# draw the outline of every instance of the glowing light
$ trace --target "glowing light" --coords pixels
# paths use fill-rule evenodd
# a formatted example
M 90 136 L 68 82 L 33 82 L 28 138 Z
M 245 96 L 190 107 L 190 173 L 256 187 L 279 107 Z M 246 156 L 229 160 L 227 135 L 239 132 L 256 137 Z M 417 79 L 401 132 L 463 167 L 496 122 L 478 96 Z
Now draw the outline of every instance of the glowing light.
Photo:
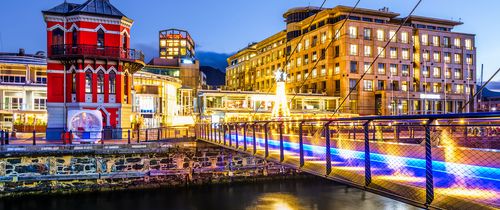
M 289 117 L 290 115 L 290 111 L 288 105 L 287 106 L 288 100 L 287 102 L 285 87 L 286 73 L 279 70 L 275 72 L 275 74 L 277 85 L 276 90 L 275 101 L 272 113 L 273 118 L 274 117 Z

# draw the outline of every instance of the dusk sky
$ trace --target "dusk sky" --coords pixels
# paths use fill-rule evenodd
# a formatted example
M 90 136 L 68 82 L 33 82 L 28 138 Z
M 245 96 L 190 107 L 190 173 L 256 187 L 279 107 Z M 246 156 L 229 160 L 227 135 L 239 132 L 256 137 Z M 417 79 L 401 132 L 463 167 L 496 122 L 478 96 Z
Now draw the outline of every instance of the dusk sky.
M 244 47 L 250 42 L 259 41 L 285 28 L 282 15 L 289 8 L 299 6 L 319 6 L 323 0 L 253 0 L 249 1 L 233 0 L 184 0 L 180 1 L 166 0 L 110 0 L 113 4 L 135 22 L 132 31 L 132 47 L 143 50 L 149 58 L 157 55 L 157 42 L 158 31 L 162 29 L 177 28 L 188 30 L 197 43 L 197 51 L 224 53 L 232 53 Z M 500 43 L 498 34 L 500 14 L 497 10 L 500 6 L 500 0 L 482 0 L 478 1 L 464 0 L 424 0 L 414 15 L 428 16 L 446 19 L 461 20 L 465 24 L 454 29 L 455 31 L 476 34 L 476 43 L 478 59 L 478 72 L 480 68 L 480 64 L 484 64 L 485 74 L 485 79 L 500 67 Z M 0 11 L 0 52 L 17 52 L 18 48 L 25 48 L 28 53 L 33 53 L 40 50 L 46 50 L 46 41 L 45 24 L 42 17 L 41 10 L 49 9 L 63 2 L 63 0 L 2 0 Z M 384 7 L 389 7 L 391 11 L 399 13 L 403 16 L 409 13 L 417 0 L 361 0 L 359 7 L 377 9 Z M 354 5 L 355 0 L 328 0 L 326 7 L 333 7 L 339 4 L 350 6 Z M 68 0 L 68 2 L 83 3 L 85 0 Z M 494 80 L 500 80 L 500 76 Z

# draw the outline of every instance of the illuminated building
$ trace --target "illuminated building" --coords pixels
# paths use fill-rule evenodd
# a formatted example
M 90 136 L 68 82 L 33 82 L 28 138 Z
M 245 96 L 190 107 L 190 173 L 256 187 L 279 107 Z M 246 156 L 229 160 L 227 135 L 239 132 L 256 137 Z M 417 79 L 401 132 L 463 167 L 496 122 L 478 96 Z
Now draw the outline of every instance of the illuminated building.
M 273 119 L 273 110 L 277 96 L 274 94 L 268 94 L 260 92 L 242 91 L 208 90 L 201 90 L 198 94 L 200 106 L 201 118 L 213 122 L 218 122 L 223 121 L 227 122 L 234 121 L 261 120 L 266 120 Z M 332 117 L 334 108 L 338 106 L 339 98 L 332 96 L 328 96 L 321 94 L 298 94 L 296 95 L 286 95 L 287 101 L 291 101 L 287 117 L 300 119 Z
M 292 8 L 283 15 L 288 26 L 283 30 L 260 42 L 251 44 L 228 58 L 228 66 L 226 70 L 226 85 L 229 90 L 236 90 L 273 92 L 276 87 L 273 76 L 278 69 L 284 69 L 288 75 L 286 87 L 289 94 L 298 93 L 321 93 L 347 99 L 339 111 L 345 113 L 353 113 L 365 115 L 431 114 L 461 112 L 461 108 L 475 91 L 476 71 L 476 62 L 475 35 L 451 31 L 462 22 L 427 17 L 411 16 L 399 32 L 395 33 L 404 18 L 386 8 L 378 10 L 356 8 L 342 29 L 341 26 L 352 7 L 338 6 L 333 8 L 322 9 L 311 7 Z M 359 83 L 352 93 L 348 96 L 349 90 L 353 88 L 366 69 L 367 74 Z M 474 101 L 463 112 L 474 111 Z M 380 58 L 369 68 L 371 63 L 380 52 Z M 384 50 L 384 45 L 390 40 L 388 47 Z M 317 16 L 310 25 L 315 13 Z M 327 49 L 328 44 L 332 41 L 332 45 Z
M 132 101 L 131 87 L 133 74 L 144 66 L 144 56 L 141 52 L 130 48 L 130 29 L 133 22 L 111 4 L 109 0 L 88 0 L 81 4 L 77 4 L 65 2 L 51 9 L 42 12 L 47 26 L 47 47 L 48 51 L 47 82 L 47 104 L 48 116 L 47 139 L 60 138 L 60 132 L 66 130 L 68 110 L 99 110 L 102 114 L 103 123 L 104 127 L 118 129 L 131 127 Z
M 484 88 L 480 94 L 479 92 L 480 98 L 480 100 L 478 100 L 478 104 L 477 111 L 480 112 L 491 112 L 500 111 L 500 92 L 488 89 L 489 88 Z M 478 89 L 480 88 L 478 85 Z
M 47 92 L 46 88 L 47 84 L 46 60 L 45 53 L 39 52 L 34 55 L 25 54 L 24 50 L 20 48 L 19 53 L 0 53 L 0 129 L 5 129 L 10 130 L 14 128 L 18 131 L 25 132 L 32 132 L 34 129 L 39 131 L 44 130 L 47 122 L 47 113 L 46 108 Z
M 143 128 L 156 128 L 164 126 L 181 125 L 186 123 L 189 124 L 195 123 L 192 116 L 183 116 L 179 105 L 181 92 L 181 81 L 178 79 L 170 76 L 160 75 L 140 71 L 134 74 L 134 102 L 133 106 L 134 112 L 139 114 L 142 125 L 140 126 Z M 134 116 L 135 121 L 139 120 L 138 116 Z

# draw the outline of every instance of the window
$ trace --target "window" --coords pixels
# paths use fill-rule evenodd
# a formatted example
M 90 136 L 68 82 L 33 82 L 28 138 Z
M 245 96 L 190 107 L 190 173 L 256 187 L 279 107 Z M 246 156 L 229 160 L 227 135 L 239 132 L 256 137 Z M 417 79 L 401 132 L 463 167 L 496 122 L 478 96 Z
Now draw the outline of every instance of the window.
M 72 46 L 75 47 L 77 46 L 78 42 L 78 36 L 76 28 L 75 27 L 72 31 Z
M 397 64 L 390 64 L 390 70 L 391 76 L 397 76 L 398 74 Z
M 391 42 L 395 42 L 397 39 L 396 35 L 395 37 L 396 31 L 392 30 L 390 30 L 389 33 L 389 38 Z
M 393 47 L 391 47 L 390 50 L 390 58 L 395 59 L 397 59 L 397 48 Z
M 308 64 L 309 62 L 308 56 L 309 57 L 307 53 L 306 56 L 305 54 L 303 60 L 304 58 L 304 64 Z
M 382 29 L 378 29 L 380 30 L 377 30 L 377 40 L 380 41 L 384 41 L 384 31 Z
M 315 50 L 312 54 L 312 62 L 316 62 L 317 60 L 317 53 Z
M 124 49 L 128 49 L 128 37 L 124 34 L 122 37 L 122 48 Z
M 302 49 L 302 43 L 299 43 L 297 46 L 297 52 L 300 52 Z
M 372 55 L 372 50 L 371 46 L 364 46 L 364 56 L 369 57 Z
M 409 60 L 409 50 L 407 49 L 402 49 L 402 59 L 407 60 Z
M 101 69 L 97 74 L 97 93 L 99 94 L 103 94 L 104 92 L 104 73 Z
M 125 73 L 123 82 L 124 86 L 124 102 L 128 103 L 129 87 L 129 78 L 128 73 Z
M 85 92 L 90 94 L 91 92 L 92 94 L 92 71 L 88 70 L 85 73 Z
M 448 48 L 451 47 L 450 37 L 443 37 L 443 43 L 444 47 Z
M 324 44 L 326 42 L 327 38 L 327 33 L 325 32 L 324 31 L 321 35 L 321 44 Z
M 326 74 L 326 67 L 327 66 L 323 65 L 321 67 L 321 76 L 325 76 Z
M 105 45 L 105 34 L 103 30 L 101 29 L 100 28 L 97 32 L 97 47 L 99 48 L 103 48 Z
M 381 56 L 378 57 L 385 58 L 385 51 L 383 47 L 378 47 L 377 49 L 377 53 Z
M 109 93 L 111 94 L 115 94 L 116 92 L 116 73 L 113 71 L 112 70 L 109 74 L 109 84 L 108 82 L 109 86 Z
M 441 90 L 441 84 L 439 83 L 433 83 L 433 92 L 435 93 L 439 93 Z
M 422 34 L 421 37 L 422 45 L 428 45 L 428 35 L 426 34 Z
M 473 49 L 472 44 L 472 40 L 470 39 L 465 39 L 465 46 L 467 50 L 472 50 Z
M 440 45 L 440 37 L 438 36 L 433 36 L 433 46 L 435 46 L 439 47 Z
M 364 39 L 367 40 L 371 40 L 371 29 L 369 28 L 364 28 Z
M 407 38 L 409 37 L 407 32 L 402 32 L 401 35 L 401 42 L 404 43 L 408 43 L 409 39 Z
M 377 86 L 377 90 L 384 90 L 385 88 L 385 81 L 383 80 L 378 80 Z
M 352 89 L 356 88 L 357 90 L 356 86 L 357 80 L 355 79 L 349 79 L 349 88 Z
M 451 79 L 452 72 L 451 74 L 452 71 L 451 68 L 447 68 L 445 71 L 445 78 L 447 79 Z
M 454 56 L 454 60 L 456 64 L 461 64 L 462 63 L 461 60 L 461 55 L 457 53 L 455 53 Z
M 433 54 L 433 58 L 435 62 L 440 62 L 441 61 L 440 57 L 441 59 L 441 53 L 439 52 L 434 52 Z
M 408 91 L 408 82 L 406 81 L 402 81 L 402 86 L 401 87 L 402 91 L 406 91 L 404 92 Z
M 454 39 L 454 45 L 455 47 L 460 48 L 461 46 L 461 39 L 457 37 L 457 38 Z
M 434 67 L 433 70 L 433 77 L 436 78 L 441 78 L 441 68 L 439 67 Z
M 363 83 L 364 91 L 373 91 L 373 80 L 363 80 Z
M 311 47 L 315 47 L 317 45 L 317 41 L 318 37 L 317 36 L 313 36 Z
M 335 52 L 334 57 L 339 57 L 340 53 L 340 46 L 338 45 L 336 46 L 335 47 Z
M 340 75 L 340 64 L 339 63 L 335 63 L 334 73 L 338 75 L 339 73 Z
M 64 33 L 62 29 L 58 28 L 57 27 L 54 31 L 53 29 L 52 36 L 52 45 L 63 45 L 64 43 Z
M 341 30 L 337 29 L 336 28 L 335 32 L 334 36 L 336 37 L 334 37 L 336 41 L 337 40 L 340 38 L 340 31 Z
M 299 67 L 300 65 L 301 67 L 302 62 L 302 58 L 298 57 L 297 60 L 297 64 L 295 65 Z
M 307 50 L 309 49 L 310 41 L 311 40 L 307 39 L 305 40 L 304 49 Z
M 45 110 L 46 108 L 46 99 L 40 98 L 35 98 L 34 101 L 34 109 L 37 110 Z
M 466 57 L 466 63 L 469 64 L 473 64 L 473 55 L 471 54 L 467 54 Z
M 321 51 L 320 60 L 324 60 L 326 57 L 326 49 L 321 49 Z
M 464 92 L 464 86 L 461 84 L 456 84 L 455 87 L 456 92 L 455 90 L 455 92 L 459 94 L 463 94 Z
M 349 34 L 350 38 L 357 38 L 357 28 L 354 26 L 350 26 L 349 29 Z
M 430 52 L 428 50 L 424 50 L 423 54 L 422 55 L 424 61 L 429 61 L 430 57 L 429 59 L 430 55 Z
M 462 72 L 462 70 L 460 69 L 455 69 L 454 74 L 454 78 L 457 79 L 463 79 Z
M 445 52 L 444 55 L 444 62 L 448 64 L 451 63 L 451 54 L 449 52 Z
M 368 74 L 373 74 L 373 72 L 371 66 L 370 67 L 371 63 L 369 62 L 364 62 L 364 72 L 366 72 Z
M 430 67 L 427 66 L 423 68 L 422 71 L 422 75 L 427 78 L 431 77 L 430 76 L 430 74 L 429 70 L 430 72 Z
M 312 73 L 312 77 L 315 78 L 317 77 L 317 70 L 318 69 L 314 68 L 311 73 Z
M 350 55 L 355 55 L 353 56 L 358 55 L 357 46 L 356 44 L 351 44 L 350 47 Z
M 402 67 L 402 76 L 409 76 L 409 65 L 403 64 Z
M 385 69 L 385 64 L 383 63 L 379 63 L 378 66 L 378 74 L 384 75 L 386 74 Z
M 74 69 L 71 74 L 72 82 L 72 93 L 76 93 L 76 83 L 77 85 L 76 78 L 76 72 Z
M 351 61 L 350 64 L 350 72 L 353 73 L 357 73 L 357 62 L 355 61 Z

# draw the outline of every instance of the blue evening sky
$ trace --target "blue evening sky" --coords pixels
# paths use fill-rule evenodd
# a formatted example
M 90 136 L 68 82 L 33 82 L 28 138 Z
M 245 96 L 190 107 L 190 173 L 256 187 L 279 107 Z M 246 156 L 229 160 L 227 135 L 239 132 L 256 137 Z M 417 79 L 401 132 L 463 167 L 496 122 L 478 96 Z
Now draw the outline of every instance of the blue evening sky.
M 289 8 L 299 6 L 319 6 L 323 0 L 175 0 L 110 0 L 114 5 L 129 17 L 135 20 L 132 32 L 132 47 L 144 50 L 148 57 L 156 56 L 158 30 L 170 28 L 180 28 L 188 30 L 197 43 L 198 51 L 225 53 L 232 53 L 245 46 L 252 41 L 259 41 L 285 28 L 282 15 Z M 484 64 L 485 77 L 492 74 L 500 65 L 500 47 L 499 26 L 500 14 L 497 10 L 500 6 L 500 0 L 423 0 L 422 4 L 416 11 L 416 15 L 436 17 L 446 19 L 462 20 L 465 24 L 457 27 L 455 31 L 477 34 L 476 41 L 478 60 L 478 64 Z M 46 39 L 45 26 L 40 10 L 48 9 L 61 3 L 64 0 L 2 0 L 0 4 L 0 52 L 15 52 L 20 48 L 25 48 L 29 54 L 46 48 Z M 392 11 L 405 15 L 408 14 L 417 0 L 361 0 L 360 7 L 376 9 L 386 6 Z M 326 7 L 333 7 L 338 4 L 352 6 L 356 0 L 328 0 Z M 70 2 L 83 3 L 85 0 L 67 0 Z M 500 77 L 494 79 L 500 80 Z

